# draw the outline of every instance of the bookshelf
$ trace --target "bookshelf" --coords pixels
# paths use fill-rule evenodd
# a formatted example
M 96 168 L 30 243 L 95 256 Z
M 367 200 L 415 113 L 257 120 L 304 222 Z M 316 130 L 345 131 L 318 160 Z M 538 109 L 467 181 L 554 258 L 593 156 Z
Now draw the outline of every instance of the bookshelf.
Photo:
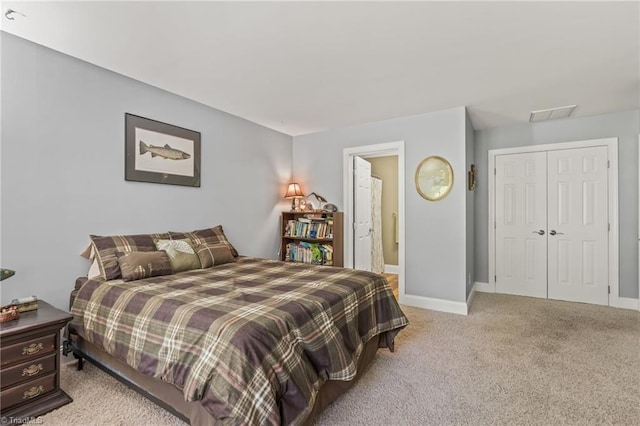
M 299 212 L 289 211 L 281 214 L 281 241 L 280 260 L 294 262 L 343 267 L 343 212 Z

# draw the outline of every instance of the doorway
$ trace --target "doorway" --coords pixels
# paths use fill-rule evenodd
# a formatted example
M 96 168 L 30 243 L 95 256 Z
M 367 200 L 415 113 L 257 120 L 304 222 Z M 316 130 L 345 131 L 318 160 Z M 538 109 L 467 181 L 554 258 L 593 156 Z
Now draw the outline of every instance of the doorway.
M 376 265 L 376 269 L 388 274 L 397 274 L 398 266 L 398 229 L 397 225 L 398 207 L 398 156 L 383 156 L 381 157 L 367 157 L 366 160 L 371 163 L 372 189 L 374 202 L 372 208 L 373 214 L 380 213 L 377 217 L 373 217 L 373 228 L 382 231 L 375 235 L 373 242 L 378 249 L 373 251 L 374 255 L 373 264 Z
M 397 229 L 394 233 L 397 237 L 397 269 L 393 272 L 397 274 L 398 300 L 403 303 L 405 295 L 404 268 L 404 141 L 385 143 L 343 149 L 343 169 L 344 227 L 344 266 L 350 268 L 354 268 L 356 259 L 354 255 L 358 245 L 358 241 L 354 235 L 358 229 L 358 225 L 356 221 L 355 198 L 354 172 L 355 168 L 354 163 L 357 157 L 368 159 L 380 157 L 388 157 L 393 156 L 397 157 L 397 214 L 394 219 Z M 364 227 L 360 234 L 364 234 Z
M 489 231 L 489 268 L 495 292 L 614 306 L 618 297 L 617 206 L 617 139 L 607 139 L 489 151 L 490 170 L 489 189 L 490 222 Z

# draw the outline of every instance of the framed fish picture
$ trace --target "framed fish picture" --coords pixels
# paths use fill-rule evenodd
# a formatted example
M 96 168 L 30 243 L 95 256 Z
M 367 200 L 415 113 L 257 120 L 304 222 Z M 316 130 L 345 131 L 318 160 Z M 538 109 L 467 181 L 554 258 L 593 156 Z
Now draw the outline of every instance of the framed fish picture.
M 201 135 L 197 132 L 165 123 L 126 113 L 125 118 L 125 181 L 134 181 L 200 187 Z

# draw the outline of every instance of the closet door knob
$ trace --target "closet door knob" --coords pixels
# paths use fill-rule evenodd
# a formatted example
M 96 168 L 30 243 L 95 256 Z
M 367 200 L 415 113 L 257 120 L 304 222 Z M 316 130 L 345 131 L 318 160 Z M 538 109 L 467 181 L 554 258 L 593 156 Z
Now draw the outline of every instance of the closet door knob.
M 539 235 L 544 235 L 545 233 L 545 231 L 544 230 L 540 230 L 538 231 L 532 231 L 532 233 L 535 233 Z
M 556 232 L 555 230 L 551 230 L 550 233 L 550 235 L 564 235 L 564 233 L 560 232 Z

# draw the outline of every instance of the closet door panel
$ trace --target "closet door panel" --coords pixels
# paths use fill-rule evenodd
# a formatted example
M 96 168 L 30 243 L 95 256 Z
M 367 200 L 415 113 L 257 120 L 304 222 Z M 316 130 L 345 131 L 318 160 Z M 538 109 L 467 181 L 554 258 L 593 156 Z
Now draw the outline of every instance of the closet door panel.
M 555 299 L 608 305 L 608 194 L 607 147 L 588 148 L 548 151 L 548 225 L 549 233 L 548 242 L 549 270 L 548 297 Z

